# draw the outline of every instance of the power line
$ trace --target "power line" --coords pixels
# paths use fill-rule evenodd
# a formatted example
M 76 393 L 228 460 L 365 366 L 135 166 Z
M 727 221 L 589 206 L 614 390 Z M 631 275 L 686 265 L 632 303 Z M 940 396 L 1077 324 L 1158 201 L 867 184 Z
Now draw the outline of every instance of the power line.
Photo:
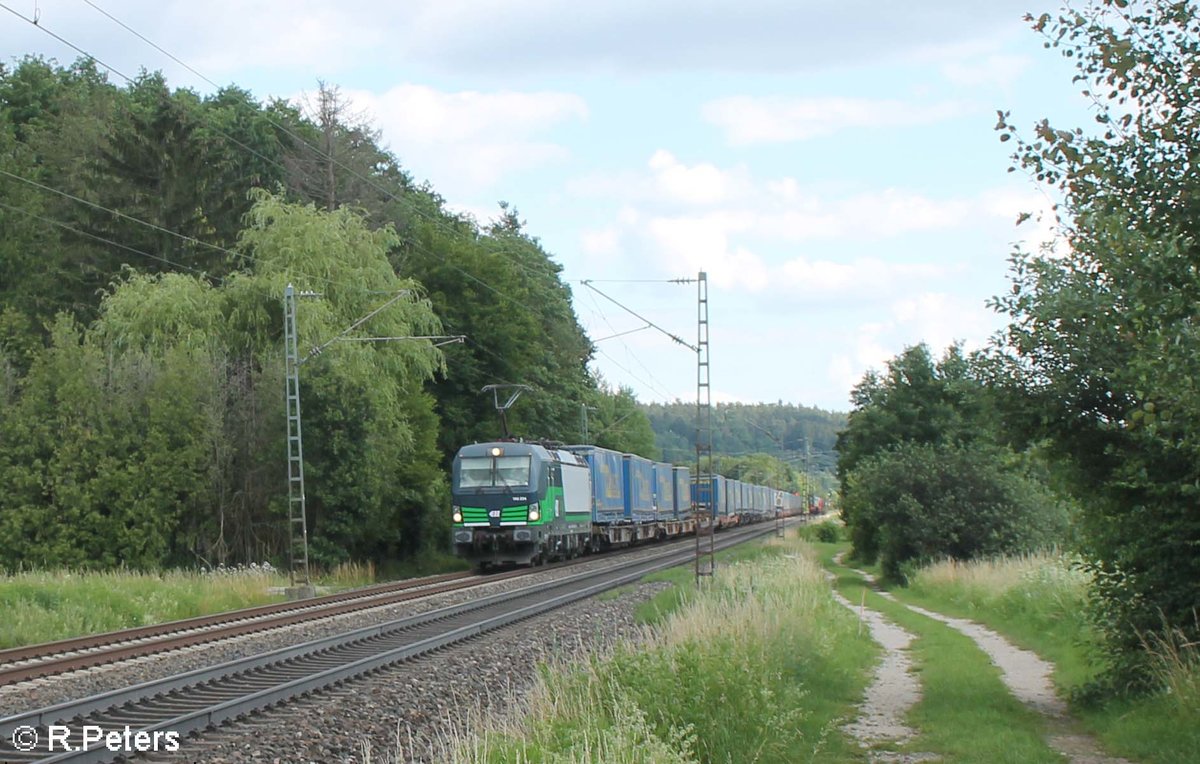
M 111 214 L 149 228 L 175 237 L 186 242 L 198 245 L 238 258 L 250 260 L 257 259 L 250 256 L 230 250 L 218 245 L 208 243 L 187 235 L 180 233 L 90 201 L 10 172 L 0 169 L 0 174 L 42 190 L 50 192 L 70 200 Z
M 0 7 L 27 22 L 37 27 L 47 34 L 89 59 L 99 64 L 105 68 L 117 74 L 126 80 L 132 82 L 132 78 L 117 69 L 93 56 L 87 52 L 65 39 L 55 33 L 39 23 L 39 19 L 27 17 L 7 5 L 0 3 Z
M 597 348 L 598 352 L 606 357 L 619 368 L 657 394 L 664 402 L 669 403 L 674 402 L 669 394 L 658 388 L 640 377 L 618 361 L 605 351 Z
M 580 283 L 598 294 L 657 330 L 667 336 L 675 342 L 696 352 L 699 352 L 699 348 L 652 322 L 610 296 L 593 286 L 591 280 L 581 280 Z
M 72 201 L 112 215 L 153 230 L 170 235 L 183 241 L 211 249 L 247 262 L 261 264 L 265 262 L 260 258 L 244 253 L 231 250 L 216 244 L 212 244 L 147 221 L 10 172 L 0 169 L 0 174 L 44 191 L 52 193 Z M 39 217 L 42 221 L 50 223 L 84 236 L 187 270 L 206 275 L 204 271 L 154 255 L 100 236 L 89 233 L 52 219 Z M 305 274 L 305 278 L 350 291 L 359 290 L 362 285 L 346 282 L 339 282 L 323 276 Z M 369 293 L 380 293 L 376 290 L 365 290 Z M 394 290 L 388 290 L 382 293 L 392 294 Z M 223 278 L 211 277 L 222 282 Z M 25 211 L 33 217 L 37 216 Z
M 694 283 L 698 280 L 690 278 L 676 278 L 674 279 L 591 279 L 581 280 L 581 283 L 662 283 L 685 284 Z
M 599 348 L 595 348 L 597 352 L 602 354 L 611 360 L 635 379 L 645 385 L 668 402 L 672 400 L 671 396 L 663 391 L 665 386 L 641 360 L 622 339 L 621 344 L 625 349 L 630 358 L 634 360 L 661 387 L 657 387 L 647 382 L 636 375 L 626 367 L 619 364 L 610 354 Z M 615 328 L 593 295 L 589 295 L 596 310 L 606 325 L 616 333 Z M 613 334 L 613 337 L 618 337 L 629 332 Z
M 253 262 L 262 262 L 247 254 L 234 252 L 218 245 L 211 244 L 103 206 L 11 173 L 0 170 L 6 176 L 139 224 L 195 244 L 203 246 Z M 116 74 L 130 84 L 135 83 L 132 78 L 80 47 L 60 36 L 35 19 L 29 18 L 0 2 L 0 7 L 15 15 L 74 50 L 84 57 Z M 108 239 L 83 232 L 56 221 L 40 218 L 45 221 L 114 246 L 191 271 L 201 272 L 195 269 Z M 214 126 L 213 131 L 233 144 L 247 151 L 254 156 L 286 172 L 288 168 L 278 161 L 262 154 Z M 314 275 L 313 280 L 349 289 L 351 285 L 334 281 L 328 278 Z M 269 120 L 275 126 L 282 129 L 279 124 Z
M 265 115 L 267 122 L 293 139 L 315 151 L 322 157 L 384 195 L 391 201 L 404 202 L 396 194 L 340 161 L 330 153 L 310 143 L 286 126 Z M 84 0 L 92 7 L 137 37 L 153 47 L 213 87 L 220 88 L 215 82 L 112 15 L 90 0 Z M 445 264 L 519 307 L 540 318 L 536 312 L 456 265 L 442 260 Z M 417 217 L 421 217 L 448 233 L 454 233 L 444 222 L 425 213 L 417 207 L 413 206 L 408 211 Z M 414 241 L 410 245 L 435 257 L 434 253 L 429 252 Z M 238 143 L 238 145 L 260 156 L 250 148 Z
M 161 257 L 79 229 L 64 223 L 0 201 L 0 207 L 20 213 L 79 235 L 173 266 L 180 269 L 193 272 L 206 279 L 210 278 L 219 282 L 224 280 L 219 277 L 209 277 L 207 273 L 199 269 Z
M 273 126 L 300 143 L 314 150 L 321 156 L 386 196 L 389 200 L 404 203 L 396 194 L 357 172 L 318 147 L 309 143 L 302 137 L 267 115 L 266 120 Z M 449 262 L 423 247 L 415 240 L 408 240 L 407 244 L 414 250 L 439 260 L 445 265 L 495 294 L 502 299 L 526 311 L 540 320 L 542 316 L 520 301 L 512 297 L 457 265 Z M 34 19 L 29 19 L 0 2 L 0 6 L 75 50 L 85 57 L 132 83 L 132 78 L 58 35 Z M 89 0 L 85 0 L 92 7 L 136 36 L 214 87 L 219 88 L 217 84 L 103 9 Z M 267 157 L 222 131 L 213 130 L 235 145 L 266 162 L 287 172 L 288 168 L 276 160 Z M 417 207 L 405 205 L 409 212 L 430 222 L 444 232 L 455 233 L 443 221 L 425 213 Z M 190 270 L 197 270 L 114 242 L 108 242 L 125 249 Z M 108 211 L 147 225 L 152 225 L 115 211 Z M 317 277 L 317 280 L 337 286 L 332 280 Z M 509 260 L 530 272 L 528 267 L 518 261 Z M 487 350 L 473 340 L 471 345 Z M 491 354 L 503 360 L 500 356 L 489 350 Z M 101 237 L 92 237 L 102 241 L 108 241 Z M 178 236 L 183 235 L 160 229 Z M 243 259 L 251 256 L 239 254 Z M 84 235 L 91 235 L 76 231 Z
M 631 334 L 640 332 L 645 330 L 651 328 L 649 325 L 644 326 L 610 335 L 593 340 L 593 344 L 608 340 L 617 338 Z

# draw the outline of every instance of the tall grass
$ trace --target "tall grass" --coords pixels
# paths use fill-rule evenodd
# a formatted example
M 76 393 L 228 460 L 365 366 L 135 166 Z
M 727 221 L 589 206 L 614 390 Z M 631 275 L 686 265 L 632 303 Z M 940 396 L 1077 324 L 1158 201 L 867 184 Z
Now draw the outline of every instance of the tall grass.
M 1060 554 L 1039 553 L 962 562 L 948 560 L 920 569 L 910 576 L 906 595 L 932 607 L 966 617 L 979 619 L 1006 633 L 1022 646 L 1042 652 L 1056 664 L 1056 680 L 1066 688 L 1078 686 L 1091 679 L 1095 668 L 1089 663 L 1096 653 L 1096 636 L 1087 615 L 1088 589 L 1091 577 L 1072 559 Z
M 346 589 L 366 586 L 372 584 L 376 581 L 376 573 L 375 564 L 369 561 L 365 563 L 349 561 L 340 563 L 328 571 L 317 571 L 313 577 L 318 584 L 336 589 Z
M 1097 637 L 1087 617 L 1089 576 L 1065 557 L 1047 554 L 960 563 L 942 562 L 914 573 L 908 589 L 896 591 L 903 599 L 913 599 L 929 607 L 978 620 L 1055 663 L 1054 682 L 1069 695 L 1086 687 L 1103 671 Z M 1074 704 L 1085 725 L 1119 754 L 1148 762 L 1194 761 L 1200 740 L 1200 646 L 1185 641 L 1180 632 L 1168 630 L 1161 634 L 1147 635 L 1144 642 L 1160 691 L 1148 697 L 1099 698 L 1103 703 Z
M 158 573 L 128 571 L 86 572 L 63 570 L 18 573 L 0 578 L 0 649 L 184 618 L 280 600 L 281 596 L 270 592 L 271 588 L 287 585 L 287 579 L 275 570 L 257 568 L 204 573 L 173 571 Z
M 722 566 L 717 577 L 680 609 L 644 629 L 637 641 L 620 645 L 609 655 L 545 669 L 522 707 L 524 715 L 486 724 L 475 740 L 461 743 L 447 758 L 459 764 L 489 762 L 672 762 L 839 761 L 851 757 L 837 729 L 838 720 L 857 699 L 864 683 L 863 670 L 873 651 L 867 638 L 857 636 L 855 617 L 833 601 L 819 566 L 796 553 L 798 542 L 790 542 L 791 553 Z
M 1183 631 L 1169 628 L 1165 633 L 1149 635 L 1144 642 L 1152 659 L 1151 664 L 1164 696 L 1170 699 L 1169 705 L 1173 714 L 1182 722 L 1195 725 L 1200 718 L 1200 644 L 1188 641 Z

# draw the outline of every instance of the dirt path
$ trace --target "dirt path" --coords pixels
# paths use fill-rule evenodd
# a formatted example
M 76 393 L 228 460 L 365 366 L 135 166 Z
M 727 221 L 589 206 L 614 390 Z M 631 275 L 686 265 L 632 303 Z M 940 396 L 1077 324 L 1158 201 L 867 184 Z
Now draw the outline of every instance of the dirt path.
M 944 623 L 971 638 L 1002 672 L 1002 680 L 1016 698 L 1046 719 L 1048 728 L 1047 742 L 1050 747 L 1064 755 L 1071 764 L 1132 764 L 1128 760 L 1104 754 L 1095 738 L 1081 731 L 1076 723 L 1069 715 L 1066 704 L 1056 693 L 1050 679 L 1054 666 L 1032 652 L 1016 647 L 994 631 L 968 620 L 953 617 L 901 602 L 888 592 L 879 591 L 874 577 L 864 571 L 855 570 L 884 597 L 913 611 Z
M 920 681 L 912 670 L 912 663 L 908 653 L 909 646 L 915 637 L 907 631 L 886 619 L 883 615 L 860 604 L 856 605 L 834 590 L 833 595 L 841 604 L 856 614 L 867 627 L 873 640 L 885 648 L 884 658 L 877 667 L 871 684 L 858 708 L 859 718 L 842 728 L 866 749 L 882 744 L 903 742 L 914 736 L 916 731 L 904 723 L 904 718 L 921 697 Z M 917 753 L 899 753 L 883 750 L 873 750 L 868 754 L 872 762 L 889 762 L 895 764 L 914 764 L 938 759 L 937 755 Z

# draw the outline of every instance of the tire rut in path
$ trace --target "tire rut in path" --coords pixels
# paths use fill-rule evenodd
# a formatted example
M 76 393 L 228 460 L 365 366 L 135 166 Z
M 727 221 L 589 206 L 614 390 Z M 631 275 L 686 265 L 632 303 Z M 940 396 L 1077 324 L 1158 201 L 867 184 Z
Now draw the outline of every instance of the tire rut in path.
M 1043 717 L 1047 721 L 1048 730 L 1046 742 L 1054 750 L 1064 755 L 1071 764 L 1133 764 L 1129 760 L 1105 754 L 1094 737 L 1080 730 L 1077 723 L 1069 714 L 1066 703 L 1055 692 L 1051 679 L 1054 666 L 1031 651 L 1015 646 L 997 633 L 973 621 L 949 616 L 914 605 L 901 602 L 890 593 L 880 590 L 874 575 L 855 569 L 882 596 L 913 611 L 943 623 L 972 639 L 1001 671 L 1002 680 L 1013 696 Z
M 855 605 L 834 589 L 833 595 L 837 601 L 856 615 L 866 624 L 873 640 L 884 648 L 885 654 L 879 665 L 860 705 L 858 718 L 844 726 L 843 730 L 865 748 L 887 743 L 901 743 L 915 736 L 917 731 L 905 724 L 904 717 L 921 698 L 920 681 L 912 670 L 912 663 L 907 650 L 915 636 L 887 619 L 881 614 L 862 605 Z M 868 753 L 871 762 L 888 762 L 892 764 L 914 764 L 940 759 L 936 754 L 916 753 L 900 753 L 883 750 L 872 750 Z M 834 574 L 827 574 L 831 580 Z

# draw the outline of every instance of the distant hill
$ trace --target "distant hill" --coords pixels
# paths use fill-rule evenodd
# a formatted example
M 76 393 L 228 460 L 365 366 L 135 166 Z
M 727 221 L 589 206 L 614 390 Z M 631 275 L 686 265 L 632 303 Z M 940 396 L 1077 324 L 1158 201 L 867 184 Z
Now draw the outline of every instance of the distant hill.
M 836 468 L 836 456 L 834 449 L 838 431 L 846 425 L 846 413 L 781 403 L 755 404 L 716 404 L 712 413 L 714 453 L 728 455 L 759 453 L 794 458 L 803 453 L 807 442 L 811 469 L 833 474 Z M 694 403 L 677 402 L 670 404 L 642 404 L 665 460 L 684 464 L 695 459 L 696 408 Z

